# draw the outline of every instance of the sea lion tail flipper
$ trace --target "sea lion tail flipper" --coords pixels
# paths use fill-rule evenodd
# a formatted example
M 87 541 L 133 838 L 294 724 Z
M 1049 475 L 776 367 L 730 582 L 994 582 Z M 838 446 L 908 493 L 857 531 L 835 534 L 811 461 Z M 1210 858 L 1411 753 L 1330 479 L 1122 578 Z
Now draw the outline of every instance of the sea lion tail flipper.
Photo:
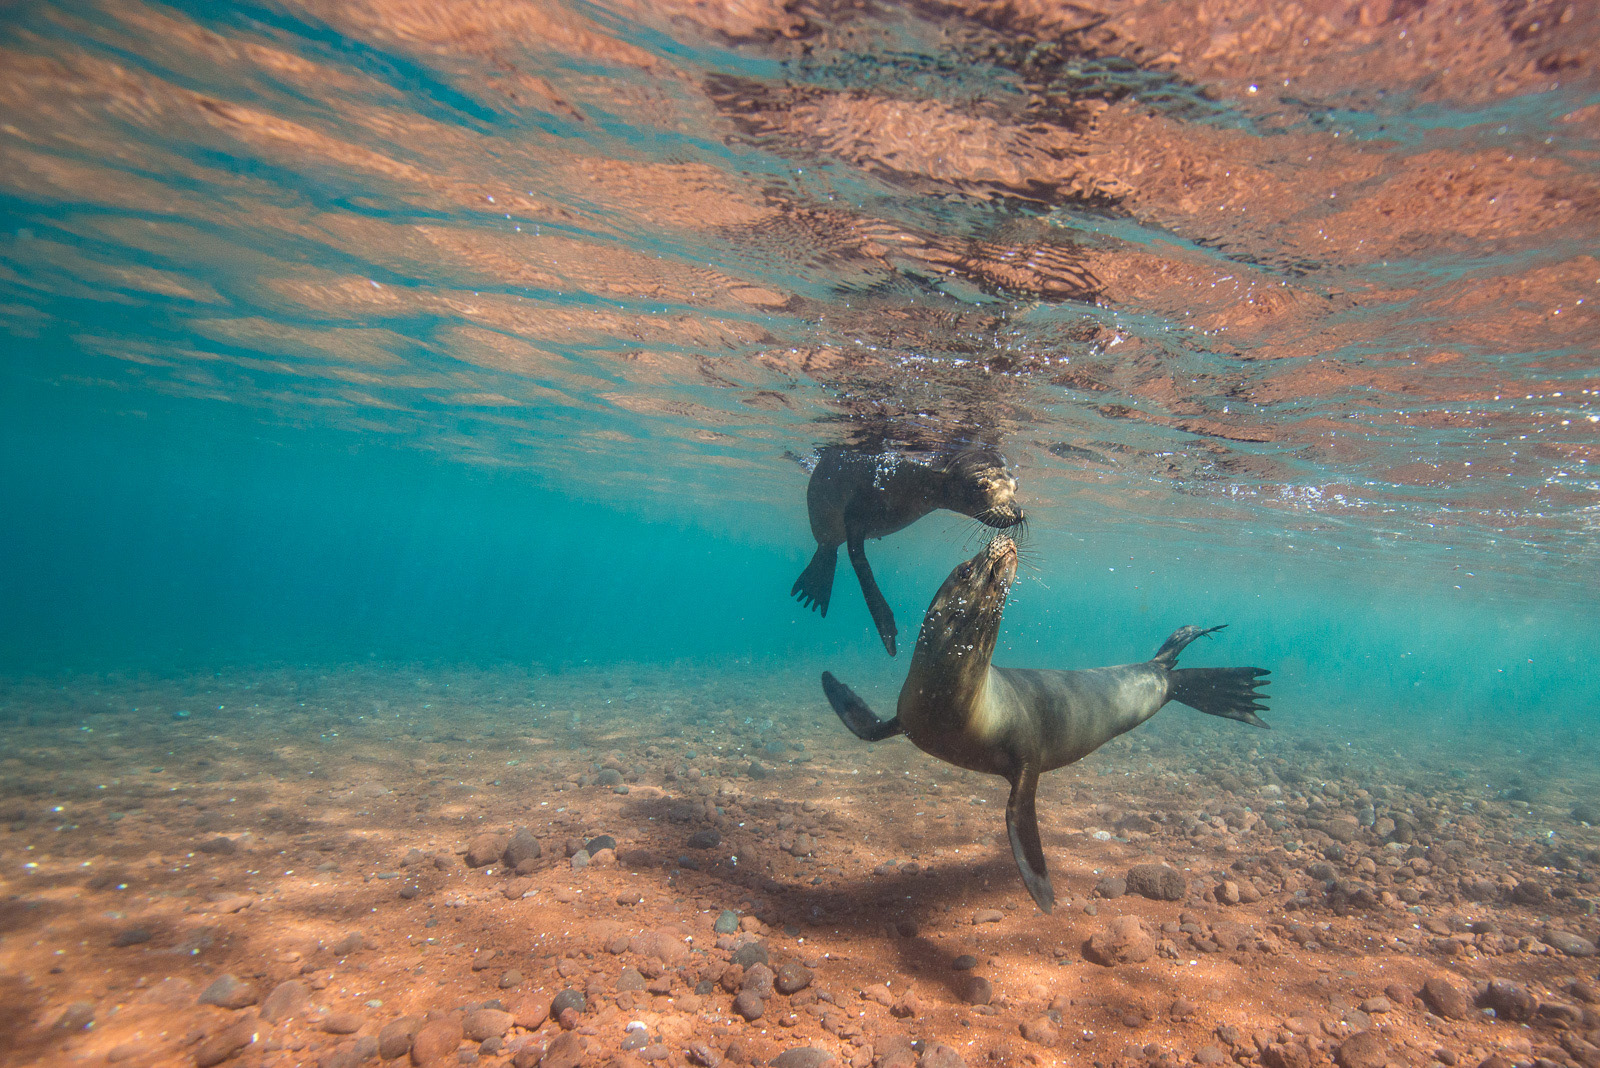
M 1152 658 L 1152 662 L 1161 663 L 1169 667 L 1175 664 L 1178 656 L 1186 646 L 1199 638 L 1224 629 L 1228 624 L 1223 624 L 1207 628 L 1202 628 L 1192 625 L 1187 625 L 1178 629 L 1167 639 Z
M 1269 683 L 1262 678 L 1271 673 L 1267 670 L 1253 667 L 1173 669 L 1170 673 L 1172 699 L 1207 714 L 1236 720 L 1266 729 L 1271 727 L 1254 713 L 1266 710 L 1266 696 L 1259 688 Z
M 870 613 L 884 646 L 891 657 L 896 655 L 897 628 L 892 611 L 877 584 L 864 551 L 864 543 L 859 539 L 852 539 L 848 544 L 848 553 L 859 582 Z
M 868 742 L 881 740 L 903 733 L 898 717 L 885 721 L 878 718 L 866 703 L 847 686 L 835 678 L 830 672 L 824 671 L 822 675 L 822 684 L 828 700 L 842 722 L 859 738 Z
M 1047 870 L 1037 823 L 1036 795 L 1039 773 L 1037 766 L 1024 764 L 1011 780 L 1011 789 L 1006 812 L 1008 832 L 1014 858 L 1027 889 L 1039 908 L 1047 914 L 1053 911 L 1055 895 Z
M 821 615 L 825 617 L 829 606 L 836 564 L 837 546 L 819 545 L 812 559 L 791 588 L 791 596 L 796 596 L 803 605 L 819 610 Z

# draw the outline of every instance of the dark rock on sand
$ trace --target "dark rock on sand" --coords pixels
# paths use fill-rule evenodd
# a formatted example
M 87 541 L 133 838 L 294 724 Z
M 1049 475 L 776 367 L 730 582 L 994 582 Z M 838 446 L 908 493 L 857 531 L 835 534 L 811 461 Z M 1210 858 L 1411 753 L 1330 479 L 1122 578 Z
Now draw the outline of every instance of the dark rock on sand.
M 739 914 L 733 910 L 723 909 L 714 924 L 713 929 L 716 934 L 731 934 L 738 930 L 740 919 Z
M 95 1008 L 94 1003 L 87 1001 L 78 1001 L 70 1004 L 60 1015 L 55 1022 L 54 1027 L 59 1030 L 68 1031 L 80 1031 L 88 1027 L 93 1023 L 95 1016 Z
M 698 849 L 708 849 L 717 847 L 721 842 L 721 835 L 717 830 L 708 828 L 696 832 L 689 837 L 686 844 L 689 848 Z
M 1600 805 L 1586 802 L 1580 802 L 1571 809 L 1571 819 L 1593 825 L 1600 824 Z
M 721 1054 L 708 1044 L 702 1041 L 690 1042 L 686 1052 L 689 1062 L 702 1068 L 719 1068 L 723 1059 Z
M 951 963 L 951 967 L 956 970 L 969 970 L 976 967 L 979 962 L 977 957 L 971 954 L 961 954 L 953 959 Z
M 1383 1038 L 1377 1031 L 1365 1030 L 1346 1038 L 1336 1049 L 1333 1056 L 1340 1068 L 1381 1068 L 1388 1062 L 1388 1048 Z
M 735 998 L 732 1007 L 733 1011 L 747 1021 L 753 1021 L 760 1018 L 764 1014 L 765 1006 L 761 998 L 749 991 L 743 991 Z
M 366 944 L 364 936 L 358 932 L 350 932 L 336 942 L 330 947 L 335 956 L 342 958 L 348 956 L 365 948 Z
M 502 857 L 504 863 L 515 868 L 524 861 L 541 857 L 542 849 L 538 840 L 527 826 L 519 826 L 505 847 Z
M 260 1005 L 260 1016 L 269 1023 L 276 1023 L 288 1017 L 301 1014 L 310 1002 L 310 988 L 301 980 L 286 980 L 275 987 Z
M 1546 931 L 1540 939 L 1568 956 L 1586 958 L 1596 956 L 1597 949 L 1594 943 L 1580 936 L 1563 931 L 1554 929 Z
M 959 1052 L 952 1047 L 942 1043 L 936 1043 L 924 1051 L 921 1060 L 921 1068 L 967 1068 L 967 1064 Z
M 1511 899 L 1514 903 L 1536 908 L 1547 906 L 1551 898 L 1548 889 L 1538 882 L 1531 880 L 1525 880 L 1516 884 L 1511 893 Z
M 417 1031 L 412 1041 L 410 1053 L 412 1063 L 420 1068 L 444 1064 L 454 1059 L 454 1054 L 464 1037 L 464 1031 L 460 1019 L 453 1017 L 444 1017 L 428 1021 Z
M 1128 890 L 1127 882 L 1124 878 L 1116 876 L 1109 876 L 1099 880 L 1094 889 L 1094 893 L 1101 898 L 1112 899 L 1118 898 L 1124 895 Z
M 1268 1044 L 1261 1054 L 1261 1064 L 1266 1068 L 1309 1068 L 1312 1062 L 1309 1049 L 1301 1042 L 1274 1043 Z
M 1524 1022 L 1533 1018 L 1538 1008 L 1537 998 L 1522 985 L 1508 979 L 1495 979 L 1490 982 L 1478 1002 L 1484 1007 L 1493 1009 L 1498 1019 L 1519 1022 Z
M 603 834 L 595 837 L 586 842 L 584 848 L 592 857 L 603 849 L 616 850 L 617 843 L 614 837 L 608 834 Z
M 584 1062 L 583 1048 L 578 1035 L 573 1032 L 565 1032 L 554 1039 L 538 1061 L 539 1068 L 576 1068 Z
M 1138 963 L 1151 959 L 1155 953 L 1154 939 L 1144 929 L 1138 918 L 1133 916 L 1123 916 L 1117 918 L 1106 928 L 1090 938 L 1085 948 L 1085 956 L 1093 962 L 1106 966 L 1124 963 Z
M 756 963 L 769 964 L 769 957 L 766 945 L 763 941 L 753 940 L 738 947 L 732 954 L 731 963 L 747 968 Z
M 585 1012 L 588 1004 L 583 993 L 570 987 L 561 991 L 552 999 L 549 1010 L 550 1017 L 559 1018 L 564 1010 L 570 1008 L 579 1013 Z
M 807 1046 L 792 1048 L 781 1053 L 770 1062 L 771 1068 L 820 1068 L 835 1061 L 834 1055 L 825 1050 Z
M 423 1025 L 422 1017 L 408 1016 L 393 1020 L 383 1026 L 378 1035 L 378 1052 L 380 1057 L 387 1060 L 404 1056 L 410 1051 L 414 1037 Z
M 465 858 L 467 865 L 472 868 L 482 867 L 499 862 L 510 840 L 507 836 L 491 833 L 484 833 L 476 836 L 469 841 Z
M 1420 996 L 1430 1010 L 1440 1017 L 1453 1020 L 1466 1019 L 1473 1011 L 1472 1000 L 1465 991 L 1453 984 L 1445 978 L 1436 976 L 1427 980 L 1420 992 Z
M 224 974 L 212 982 L 199 996 L 198 1003 L 213 1005 L 223 1008 L 235 1010 L 242 1009 L 255 1004 L 260 1000 L 259 994 L 254 985 L 239 980 L 231 974 Z
M 339 1035 L 352 1034 L 360 1030 L 364 1022 L 362 1014 L 351 1011 L 332 1012 L 322 1019 L 319 1026 L 326 1033 Z
M 113 938 L 111 944 L 115 947 L 126 947 L 146 943 L 152 940 L 152 933 L 146 928 L 139 926 L 133 926 L 119 931 Z
M 788 961 L 782 965 L 778 971 L 775 982 L 776 990 L 785 995 L 792 995 L 810 986 L 813 980 L 813 974 L 810 969 L 795 961 Z
M 771 997 L 776 976 L 768 965 L 757 962 L 744 969 L 740 987 L 741 991 L 751 993 L 764 1000 Z
M 196 1064 L 201 1068 L 209 1068 L 231 1058 L 252 1043 L 258 1024 L 253 1020 L 246 1019 L 232 1024 L 202 1041 L 195 1051 Z
M 957 987 L 962 1001 L 970 1005 L 989 1005 L 993 997 L 993 984 L 989 979 L 978 976 L 969 976 Z
M 377 1039 L 372 1036 L 364 1036 L 352 1042 L 344 1043 L 317 1061 L 318 1068 L 356 1068 L 377 1056 Z
M 202 843 L 197 847 L 198 851 L 215 855 L 230 855 L 237 852 L 238 846 L 234 840 L 224 836 L 220 836 L 208 840 Z
M 514 1023 L 514 1017 L 510 1012 L 493 1008 L 479 1008 L 468 1013 L 463 1021 L 463 1030 L 466 1038 L 476 1042 L 482 1042 L 491 1038 L 502 1038 Z
M 546 1021 L 550 1015 L 552 999 L 540 994 L 531 994 L 520 999 L 511 1006 L 514 1021 L 518 1026 L 530 1031 L 537 1031 Z
M 1036 1044 L 1048 1047 L 1052 1047 L 1060 1042 L 1060 1031 L 1048 1017 L 1041 1016 L 1024 1022 L 1020 1026 L 1020 1032 L 1023 1038 Z
M 669 965 L 676 965 L 688 959 L 690 952 L 682 937 L 670 930 L 662 929 L 654 929 L 641 932 L 628 940 L 627 945 L 628 950 L 641 956 L 649 957 Z
M 1187 879 L 1175 869 L 1163 864 L 1141 864 L 1131 867 L 1125 880 L 1127 892 L 1136 894 L 1155 900 L 1177 901 L 1183 899 L 1187 892 Z

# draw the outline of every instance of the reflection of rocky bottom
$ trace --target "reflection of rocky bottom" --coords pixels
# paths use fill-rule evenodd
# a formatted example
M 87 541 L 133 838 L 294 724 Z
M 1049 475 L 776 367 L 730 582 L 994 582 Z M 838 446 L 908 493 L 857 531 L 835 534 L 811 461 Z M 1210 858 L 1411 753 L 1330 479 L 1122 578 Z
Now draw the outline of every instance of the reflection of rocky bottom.
M 1572 776 L 1553 772 L 1527 801 L 1481 785 L 1522 770 L 1481 766 L 1470 779 L 1431 774 L 1438 754 L 1330 746 L 1283 731 L 1242 740 L 1176 710 L 1045 783 L 1046 838 L 1063 906 L 1048 918 L 1033 909 L 1004 848 L 1004 782 L 965 774 L 893 743 L 865 750 L 810 699 L 811 678 L 620 668 L 606 675 L 353 673 L 8 690 L 8 752 L 0 765 L 1 998 L 5 1063 L 55 1063 L 64 1056 L 127 1064 L 352 1065 L 382 1055 L 424 1064 L 820 1064 L 830 1055 L 853 1065 L 1030 1063 L 1311 1065 L 1333 1058 L 1344 1068 L 1486 1059 L 1600 1066 L 1592 871 L 1600 866 L 1600 833 L 1573 819 Z

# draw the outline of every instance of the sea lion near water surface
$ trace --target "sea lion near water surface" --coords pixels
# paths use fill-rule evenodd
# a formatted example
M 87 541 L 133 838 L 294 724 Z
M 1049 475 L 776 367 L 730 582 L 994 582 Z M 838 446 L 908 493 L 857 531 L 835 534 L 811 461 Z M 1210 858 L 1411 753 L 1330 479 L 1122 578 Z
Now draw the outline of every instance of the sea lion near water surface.
M 1009 528 L 1025 522 L 1025 515 L 1016 502 L 1016 482 L 999 453 L 987 447 L 955 449 L 924 464 L 891 452 L 875 453 L 834 445 L 821 450 L 807 488 L 808 517 L 818 549 L 791 589 L 791 596 L 827 616 L 839 545 L 845 545 L 878 633 L 889 655 L 895 656 L 897 631 L 892 611 L 877 584 L 864 551 L 864 542 L 897 532 L 939 508 L 959 512 L 995 528 Z
M 1017 555 L 1013 540 L 1002 535 L 948 576 L 926 613 L 894 719 L 880 720 L 851 689 L 824 671 L 822 688 L 838 716 L 858 737 L 872 742 L 904 733 L 919 749 L 957 766 L 1006 778 L 1011 786 L 1006 815 L 1012 853 L 1031 896 L 1046 914 L 1052 910 L 1055 898 L 1042 849 L 1034 803 L 1040 774 L 1078 761 L 1108 741 L 1148 720 L 1169 701 L 1177 701 L 1205 713 L 1268 728 L 1255 713 L 1266 709 L 1261 667 L 1176 669 L 1177 655 L 1193 640 L 1223 628 L 1186 626 L 1171 635 L 1148 662 L 1083 670 L 1030 670 L 991 666 L 1005 601 L 1016 571 Z

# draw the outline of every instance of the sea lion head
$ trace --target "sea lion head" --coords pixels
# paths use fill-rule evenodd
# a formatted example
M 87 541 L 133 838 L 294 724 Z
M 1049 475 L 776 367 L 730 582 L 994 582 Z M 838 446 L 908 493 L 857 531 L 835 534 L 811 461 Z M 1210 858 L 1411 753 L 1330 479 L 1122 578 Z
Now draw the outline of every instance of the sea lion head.
M 974 684 L 980 682 L 992 659 L 1005 604 L 1017 567 L 1017 550 L 1012 538 L 1003 535 L 995 537 L 983 550 L 954 569 L 938 591 L 924 617 L 913 659 L 911 674 L 959 675 Z
M 1017 480 L 1009 470 L 1003 456 L 989 448 L 974 448 L 960 451 L 952 458 L 947 470 L 951 478 L 951 500 L 947 506 L 997 529 L 1009 528 L 1024 522 L 1026 516 L 1016 500 Z

